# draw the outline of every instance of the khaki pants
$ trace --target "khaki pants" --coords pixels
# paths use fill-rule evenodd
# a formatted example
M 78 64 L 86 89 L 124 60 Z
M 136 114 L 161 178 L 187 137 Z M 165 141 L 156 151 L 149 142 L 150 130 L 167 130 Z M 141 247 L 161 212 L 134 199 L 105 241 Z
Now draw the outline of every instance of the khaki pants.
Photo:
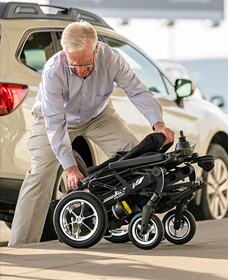
M 20 244 L 39 242 L 41 237 L 51 198 L 56 178 L 59 162 L 52 150 L 47 136 L 44 119 L 39 105 L 33 109 L 34 121 L 31 135 L 28 140 L 28 149 L 32 156 L 31 164 L 31 168 L 27 173 L 20 192 L 12 225 L 10 238 L 8 246 L 12 246 Z M 115 111 L 110 102 L 104 111 L 97 117 L 83 124 L 68 123 L 68 132 L 72 142 L 76 137 L 80 135 L 93 141 L 110 157 L 114 155 L 117 151 L 125 150 L 129 150 L 139 143 L 133 134 L 128 128 L 126 124 Z

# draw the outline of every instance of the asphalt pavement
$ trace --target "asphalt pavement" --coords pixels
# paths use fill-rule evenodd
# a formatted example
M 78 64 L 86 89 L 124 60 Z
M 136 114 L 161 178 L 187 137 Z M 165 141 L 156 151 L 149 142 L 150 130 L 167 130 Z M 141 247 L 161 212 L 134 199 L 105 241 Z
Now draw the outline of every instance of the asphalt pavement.
M 142 250 L 136 247 L 130 242 L 123 244 L 117 244 L 111 243 L 103 239 L 96 246 L 86 249 L 74 249 L 56 240 L 47 242 L 22 245 L 15 247 L 1 247 L 1 280 L 22 279 L 34 280 L 45 279 L 103 279 L 131 279 L 136 280 L 141 279 L 172 280 L 176 279 L 191 280 L 221 280 L 228 279 L 228 218 L 221 220 L 210 220 L 197 222 L 197 229 L 194 238 L 188 243 L 184 245 L 174 245 L 165 240 L 160 243 L 158 247 L 148 251 Z

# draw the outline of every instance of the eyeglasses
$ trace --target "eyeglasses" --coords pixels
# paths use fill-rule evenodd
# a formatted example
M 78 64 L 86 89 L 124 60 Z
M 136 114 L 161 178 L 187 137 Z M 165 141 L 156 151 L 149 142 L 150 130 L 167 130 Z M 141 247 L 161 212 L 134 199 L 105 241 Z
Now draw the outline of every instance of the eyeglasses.
M 75 65 L 69 64 L 69 61 L 68 63 L 68 67 L 72 68 L 81 67 L 87 67 L 88 68 L 93 66 L 94 64 L 95 55 L 95 51 L 94 49 L 93 56 L 93 62 L 88 64 Z

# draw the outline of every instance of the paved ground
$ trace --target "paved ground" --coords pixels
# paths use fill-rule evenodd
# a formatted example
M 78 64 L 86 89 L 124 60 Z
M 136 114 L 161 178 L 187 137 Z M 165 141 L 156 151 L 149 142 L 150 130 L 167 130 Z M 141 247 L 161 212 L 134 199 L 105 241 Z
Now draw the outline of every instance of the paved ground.
M 45 279 L 122 279 L 131 279 L 136 280 L 141 279 L 172 280 L 176 279 L 193 280 L 197 279 L 213 280 L 228 279 L 228 219 L 224 219 L 219 221 L 207 221 L 197 222 L 197 230 L 195 236 L 188 244 L 178 246 L 172 244 L 165 240 L 157 247 L 149 251 L 140 250 L 131 243 L 121 244 L 114 244 L 103 240 L 94 247 L 87 249 L 74 249 L 56 241 L 25 245 L 16 247 L 1 247 L 1 280 L 22 279 L 34 280 Z

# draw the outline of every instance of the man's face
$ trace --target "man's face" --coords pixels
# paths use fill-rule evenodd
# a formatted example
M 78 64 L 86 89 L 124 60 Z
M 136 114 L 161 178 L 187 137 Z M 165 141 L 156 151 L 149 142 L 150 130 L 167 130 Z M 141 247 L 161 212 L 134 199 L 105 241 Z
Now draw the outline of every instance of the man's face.
M 98 43 L 95 48 L 94 50 L 93 47 L 90 43 L 89 43 L 84 50 L 79 52 L 77 51 L 70 52 L 66 50 L 66 54 L 68 62 L 68 66 L 80 77 L 82 77 L 84 78 L 88 76 L 92 69 L 95 63 L 96 59 L 96 54 L 98 50 Z

